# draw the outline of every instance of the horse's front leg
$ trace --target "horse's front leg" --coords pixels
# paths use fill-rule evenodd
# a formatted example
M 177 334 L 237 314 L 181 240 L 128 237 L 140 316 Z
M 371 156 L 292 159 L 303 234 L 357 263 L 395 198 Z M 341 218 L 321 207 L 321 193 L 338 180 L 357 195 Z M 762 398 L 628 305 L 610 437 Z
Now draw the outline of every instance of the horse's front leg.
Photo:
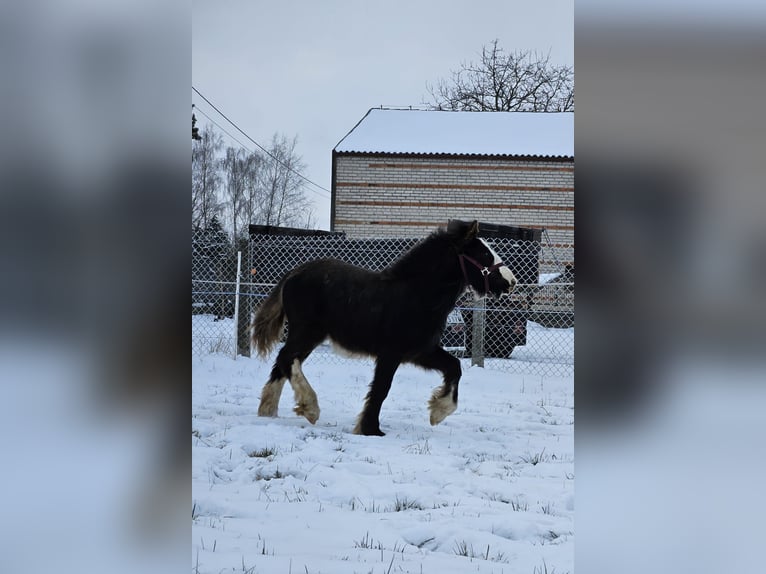
M 355 434 L 385 436 L 380 428 L 379 417 L 382 404 L 386 398 L 390 389 L 394 375 L 400 363 L 398 359 L 378 357 L 376 364 L 375 373 L 362 411 L 358 417 L 356 425 L 353 431 Z
M 440 347 L 435 348 L 417 357 L 413 363 L 424 368 L 437 370 L 442 373 L 444 382 L 442 386 L 436 389 L 429 400 L 430 424 L 434 425 L 438 424 L 455 411 L 457 407 L 459 381 L 462 373 L 460 360 L 455 357 Z

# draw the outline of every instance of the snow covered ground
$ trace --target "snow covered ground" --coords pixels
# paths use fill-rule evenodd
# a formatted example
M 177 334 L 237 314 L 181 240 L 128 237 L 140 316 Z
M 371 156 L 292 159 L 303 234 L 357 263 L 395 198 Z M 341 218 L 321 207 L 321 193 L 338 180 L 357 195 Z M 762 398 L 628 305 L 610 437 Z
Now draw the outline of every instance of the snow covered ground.
M 403 365 L 398 372 L 380 418 L 386 437 L 366 437 L 350 434 L 372 375 L 372 362 L 361 360 L 334 364 L 310 357 L 303 370 L 319 397 L 321 416 L 315 427 L 292 413 L 292 391 L 286 384 L 277 420 L 256 417 L 260 393 L 271 362 L 215 354 L 194 358 L 192 406 L 193 490 L 192 571 L 205 573 L 238 572 L 287 574 L 416 573 L 573 573 L 574 524 L 573 379 L 518 375 L 464 365 L 458 411 L 434 428 L 429 425 L 426 403 L 433 388 L 440 384 L 440 375 Z

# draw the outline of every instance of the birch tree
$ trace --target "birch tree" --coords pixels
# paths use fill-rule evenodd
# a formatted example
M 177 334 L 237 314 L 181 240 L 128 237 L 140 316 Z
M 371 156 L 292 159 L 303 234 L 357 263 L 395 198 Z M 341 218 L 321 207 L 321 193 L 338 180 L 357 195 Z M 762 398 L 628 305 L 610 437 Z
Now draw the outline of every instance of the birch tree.
M 199 229 L 206 229 L 210 224 L 214 216 L 219 215 L 222 207 L 219 195 L 221 180 L 219 171 L 220 165 L 220 159 L 218 155 L 223 146 L 222 137 L 210 127 L 207 126 L 203 129 L 201 139 L 194 141 L 192 151 L 192 227 Z
M 263 191 L 263 211 L 261 215 L 261 223 L 268 225 L 297 226 L 307 226 L 311 224 L 312 218 L 312 210 L 304 189 L 305 180 L 299 175 L 305 168 L 302 158 L 296 153 L 297 137 L 290 140 L 283 135 L 274 134 L 268 154 L 264 158 L 264 165 L 261 171 L 261 187 Z
M 239 239 L 240 231 L 240 223 L 243 210 L 246 203 L 246 193 L 249 175 L 251 173 L 254 160 L 252 154 L 248 154 L 245 149 L 239 148 L 227 147 L 222 163 L 225 181 L 225 197 L 228 219 L 235 243 Z

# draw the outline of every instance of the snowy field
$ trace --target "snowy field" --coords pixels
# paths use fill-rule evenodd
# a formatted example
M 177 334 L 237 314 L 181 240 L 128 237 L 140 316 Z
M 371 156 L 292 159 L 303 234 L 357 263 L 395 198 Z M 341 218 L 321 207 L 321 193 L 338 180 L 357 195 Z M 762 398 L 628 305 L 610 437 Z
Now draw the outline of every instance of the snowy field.
M 573 378 L 544 378 L 469 367 L 464 360 L 458 411 L 434 428 L 429 425 L 426 404 L 432 390 L 441 383 L 439 374 L 405 366 L 398 371 L 380 418 L 386 437 L 366 437 L 350 434 L 372 375 L 372 363 L 364 360 L 334 364 L 309 358 L 303 370 L 320 398 L 321 416 L 315 427 L 292 413 L 292 391 L 287 384 L 280 405 L 280 419 L 259 418 L 256 414 L 262 385 L 266 380 L 271 363 L 217 354 L 193 358 L 192 435 L 192 571 L 203 573 L 243 572 L 267 574 L 510 573 L 546 574 L 573 572 L 574 525 Z

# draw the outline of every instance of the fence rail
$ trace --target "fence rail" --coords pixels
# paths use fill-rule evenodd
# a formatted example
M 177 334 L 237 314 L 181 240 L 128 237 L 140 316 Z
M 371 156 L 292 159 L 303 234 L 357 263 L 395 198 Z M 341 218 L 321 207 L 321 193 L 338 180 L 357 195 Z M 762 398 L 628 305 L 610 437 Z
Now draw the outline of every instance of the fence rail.
M 572 246 L 492 238 L 490 242 L 519 280 L 514 293 L 499 300 L 489 299 L 474 301 L 470 294 L 461 297 L 447 319 L 441 345 L 467 363 L 510 372 L 550 376 L 565 376 L 573 373 L 574 355 L 574 272 Z M 297 237 L 264 235 L 253 237 L 242 254 L 242 269 L 237 300 L 236 253 L 195 245 L 193 252 L 192 288 L 192 354 L 222 353 L 250 355 L 248 325 L 261 302 L 286 272 L 305 262 L 322 257 L 331 257 L 372 270 L 383 269 L 417 243 L 418 239 L 348 239 L 342 236 Z M 310 361 L 341 362 L 352 360 L 333 353 L 329 345 L 323 343 L 311 356 Z

